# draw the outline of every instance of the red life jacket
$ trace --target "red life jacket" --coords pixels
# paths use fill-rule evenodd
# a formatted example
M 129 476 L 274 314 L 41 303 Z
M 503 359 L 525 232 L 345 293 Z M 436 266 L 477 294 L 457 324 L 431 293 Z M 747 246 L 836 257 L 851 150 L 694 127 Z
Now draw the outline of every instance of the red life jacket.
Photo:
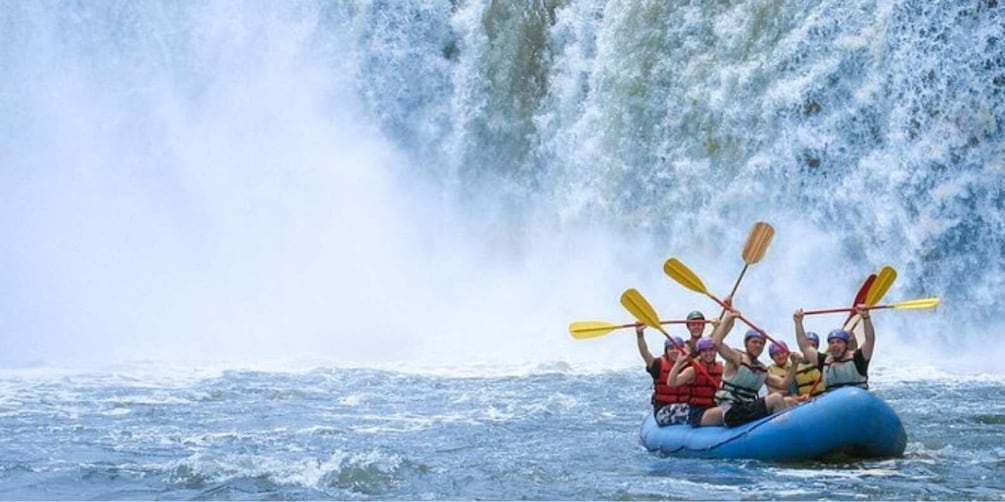
M 723 372 L 723 366 L 721 362 L 715 362 L 711 368 L 704 363 L 694 359 L 691 365 L 702 364 L 706 371 L 696 371 L 694 378 L 691 384 L 690 399 L 689 404 L 694 407 L 707 408 L 716 406 L 714 399 L 715 394 L 720 385 Z
M 673 363 L 665 355 L 659 358 L 660 364 L 659 376 L 654 381 L 654 392 L 652 398 L 652 404 L 657 405 L 663 405 L 675 403 L 688 403 L 690 395 L 690 385 L 688 384 L 669 387 L 666 382 Z

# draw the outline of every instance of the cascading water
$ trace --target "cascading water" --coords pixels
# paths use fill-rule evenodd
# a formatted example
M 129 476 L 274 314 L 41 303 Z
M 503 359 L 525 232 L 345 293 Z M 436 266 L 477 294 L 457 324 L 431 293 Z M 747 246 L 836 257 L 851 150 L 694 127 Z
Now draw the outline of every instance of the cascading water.
M 887 300 L 942 296 L 939 311 L 878 314 L 885 357 L 948 365 L 940 354 L 952 333 L 956 356 L 977 354 L 987 333 L 1000 330 L 1005 224 L 1002 193 L 1005 182 L 1005 19 L 998 1 L 945 2 L 693 3 L 580 1 L 525 2 L 360 2 L 234 3 L 116 2 L 72 4 L 0 2 L 0 333 L 6 365 L 150 359 L 241 360 L 310 355 L 359 364 L 403 360 L 440 364 L 566 360 L 598 365 L 635 363 L 630 340 L 613 335 L 601 342 L 572 342 L 564 330 L 571 319 L 629 320 L 616 299 L 626 286 L 642 289 L 666 318 L 713 304 L 664 278 L 660 264 L 673 254 L 724 295 L 741 267 L 740 249 L 753 221 L 769 220 L 778 232 L 764 260 L 749 271 L 737 297 L 737 305 L 771 331 L 788 337 L 794 308 L 844 305 L 866 274 L 889 262 L 901 273 Z M 821 319 L 810 326 L 825 331 L 832 321 Z

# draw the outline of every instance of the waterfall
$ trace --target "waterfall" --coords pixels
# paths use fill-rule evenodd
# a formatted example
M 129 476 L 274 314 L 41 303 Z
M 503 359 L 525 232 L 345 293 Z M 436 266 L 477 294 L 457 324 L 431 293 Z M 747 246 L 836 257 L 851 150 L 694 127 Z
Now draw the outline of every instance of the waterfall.
M 750 269 L 737 295 L 737 306 L 772 332 L 790 337 L 793 309 L 846 305 L 866 275 L 890 263 L 900 274 L 886 301 L 939 295 L 944 304 L 934 311 L 878 313 L 881 347 L 891 359 L 951 366 L 942 353 L 950 340 L 958 357 L 985 352 L 986 332 L 1000 330 L 1005 269 L 1005 145 L 1005 10 L 994 0 L 959 2 L 635 2 L 534 0 L 529 2 L 332 0 L 289 2 L 0 2 L 0 329 L 7 365 L 148 359 L 259 360 L 276 356 L 321 357 L 355 365 L 386 361 L 510 362 L 559 360 L 594 365 L 634 363 L 631 340 L 570 341 L 564 326 L 575 319 L 631 320 L 616 300 L 626 287 L 639 287 L 668 318 L 699 308 L 718 314 L 716 305 L 661 275 L 663 259 L 678 256 L 718 294 L 726 294 L 741 267 L 742 242 L 754 221 L 769 221 L 778 232 L 764 260 Z M 840 319 L 815 318 L 809 328 L 824 331 Z

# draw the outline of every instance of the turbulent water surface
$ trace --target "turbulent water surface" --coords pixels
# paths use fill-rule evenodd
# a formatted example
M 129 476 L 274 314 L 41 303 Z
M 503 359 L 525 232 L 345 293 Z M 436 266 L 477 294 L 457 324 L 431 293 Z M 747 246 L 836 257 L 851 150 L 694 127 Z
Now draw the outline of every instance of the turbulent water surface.
M 367 369 L 318 369 L 294 372 L 230 370 L 214 375 L 154 376 L 125 372 L 92 372 L 59 375 L 5 374 L 0 382 L 0 485 L 3 499 L 303 499 L 808 499 L 833 498 L 1004 499 L 1005 483 L 1000 476 L 1005 450 L 999 430 L 1005 421 L 1005 386 L 1001 381 L 939 379 L 892 381 L 880 377 L 874 388 L 901 416 L 910 438 L 904 458 L 783 464 L 754 461 L 672 459 L 648 453 L 638 443 L 638 428 L 647 409 L 647 377 L 641 370 L 583 374 L 561 369 L 540 370 L 515 376 L 438 376 Z

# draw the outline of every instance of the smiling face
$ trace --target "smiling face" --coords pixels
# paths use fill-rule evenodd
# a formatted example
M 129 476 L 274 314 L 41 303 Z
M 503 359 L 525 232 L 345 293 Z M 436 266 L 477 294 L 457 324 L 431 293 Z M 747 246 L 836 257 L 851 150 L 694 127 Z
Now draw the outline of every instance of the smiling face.
M 780 351 L 770 356 L 772 360 L 773 360 L 775 364 L 781 367 L 785 367 L 788 354 L 784 352 Z
M 680 350 L 676 348 L 676 346 L 671 345 L 669 346 L 665 346 L 665 353 L 667 357 L 670 361 L 674 361 L 678 358 L 680 354 Z
M 707 364 L 713 364 L 715 360 L 716 356 L 716 350 L 714 346 L 700 351 L 700 356 L 701 360 Z
M 844 354 L 847 349 L 847 343 L 843 340 L 837 337 L 833 337 L 828 340 L 829 352 L 837 359 L 841 358 Z
M 689 332 L 692 338 L 700 338 L 704 331 L 705 323 L 701 321 L 697 321 L 695 322 L 688 322 L 686 325 Z

